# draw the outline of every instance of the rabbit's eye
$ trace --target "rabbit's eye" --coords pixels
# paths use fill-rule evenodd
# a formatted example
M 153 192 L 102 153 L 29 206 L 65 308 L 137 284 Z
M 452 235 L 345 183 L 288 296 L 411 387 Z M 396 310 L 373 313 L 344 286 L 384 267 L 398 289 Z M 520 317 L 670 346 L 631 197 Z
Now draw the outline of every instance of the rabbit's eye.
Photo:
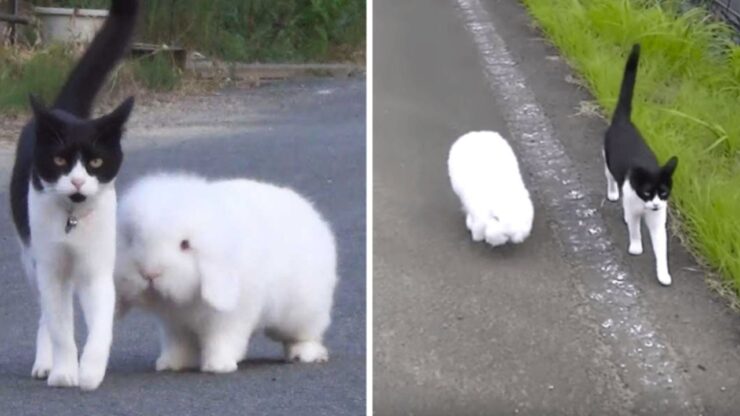
M 190 244 L 188 240 L 187 239 L 181 241 L 180 246 L 181 250 L 185 251 L 190 249 Z

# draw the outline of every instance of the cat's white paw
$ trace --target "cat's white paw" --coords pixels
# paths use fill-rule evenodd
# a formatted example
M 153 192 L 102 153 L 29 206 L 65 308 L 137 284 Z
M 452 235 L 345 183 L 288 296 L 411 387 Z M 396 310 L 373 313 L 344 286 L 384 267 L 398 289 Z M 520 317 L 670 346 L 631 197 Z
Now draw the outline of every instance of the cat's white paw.
M 103 381 L 106 371 L 106 363 L 101 364 L 97 363 L 95 364 L 83 364 L 80 366 L 79 381 L 79 385 L 82 390 L 89 391 L 97 389 Z
M 466 226 L 470 231 L 473 225 L 473 223 L 472 216 L 469 214 L 467 214 L 466 217 Z
M 612 201 L 610 202 L 615 202 L 619 200 L 619 191 L 613 192 L 608 191 L 607 194 L 607 200 Z
M 87 391 L 94 390 L 98 388 L 103 381 L 105 374 L 106 367 L 108 366 L 107 360 L 102 358 L 88 358 L 83 355 L 80 364 L 80 388 Z
M 156 361 L 155 367 L 156 371 L 181 371 L 193 368 L 197 368 L 198 364 L 198 358 L 185 352 L 163 352 Z
M 667 272 L 659 272 L 657 275 L 658 279 L 661 284 L 665 286 L 669 286 L 672 284 L 672 280 L 671 275 Z
M 218 373 L 228 373 L 236 371 L 238 367 L 237 361 L 233 359 L 229 359 L 224 357 L 209 357 L 204 359 L 204 361 L 201 367 L 201 372 Z
M 328 361 L 328 350 L 320 342 L 298 342 L 287 346 L 286 350 L 286 360 L 291 362 L 312 363 L 320 363 Z
M 31 374 L 33 378 L 38 379 L 45 379 L 48 377 L 52 367 L 52 362 L 50 361 L 37 359 L 34 363 Z
M 639 255 L 643 254 L 643 247 L 641 242 L 634 242 L 629 244 L 628 253 L 632 255 Z
M 75 387 L 79 385 L 78 378 L 78 369 L 71 366 L 61 368 L 53 368 L 50 372 L 47 380 L 47 384 L 52 387 Z

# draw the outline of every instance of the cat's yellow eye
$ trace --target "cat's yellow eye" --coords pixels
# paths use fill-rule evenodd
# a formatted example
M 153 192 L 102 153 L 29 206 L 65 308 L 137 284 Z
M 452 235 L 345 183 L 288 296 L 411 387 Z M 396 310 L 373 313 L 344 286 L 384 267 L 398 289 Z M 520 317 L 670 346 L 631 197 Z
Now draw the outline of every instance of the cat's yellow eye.
M 104 161 L 100 158 L 96 158 L 89 161 L 89 166 L 92 168 L 99 168 L 102 166 L 103 162 Z
M 60 157 L 56 156 L 58 157 L 54 157 L 54 162 L 56 166 L 62 167 L 66 165 L 67 163 L 67 162 L 64 158 Z

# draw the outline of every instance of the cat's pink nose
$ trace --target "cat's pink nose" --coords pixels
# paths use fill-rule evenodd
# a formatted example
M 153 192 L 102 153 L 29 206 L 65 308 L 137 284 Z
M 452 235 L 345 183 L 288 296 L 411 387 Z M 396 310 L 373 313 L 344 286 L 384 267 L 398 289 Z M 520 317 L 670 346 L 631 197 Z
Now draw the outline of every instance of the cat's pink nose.
M 75 178 L 70 180 L 72 181 L 71 182 L 75 187 L 78 191 L 84 185 L 85 181 L 85 179 Z

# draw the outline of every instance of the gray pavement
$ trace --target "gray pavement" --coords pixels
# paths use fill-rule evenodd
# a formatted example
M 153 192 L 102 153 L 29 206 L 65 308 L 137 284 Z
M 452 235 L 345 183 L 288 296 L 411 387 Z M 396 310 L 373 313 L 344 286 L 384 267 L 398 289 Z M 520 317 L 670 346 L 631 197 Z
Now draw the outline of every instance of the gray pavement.
M 118 184 L 120 190 L 144 172 L 165 169 L 186 169 L 213 177 L 246 176 L 290 186 L 312 199 L 331 224 L 338 238 L 340 280 L 335 299 L 334 319 L 325 339 L 332 358 L 326 365 L 294 365 L 281 362 L 282 348 L 259 335 L 251 344 L 248 358 L 234 374 L 214 376 L 196 373 L 160 374 L 152 370 L 158 351 L 155 328 L 150 318 L 138 312 L 117 323 L 108 374 L 100 389 L 92 393 L 46 387 L 45 383 L 30 379 L 38 307 L 22 274 L 15 235 L 6 201 L 0 211 L 0 409 L 0 415 L 201 415 L 291 414 L 320 415 L 363 414 L 365 407 L 365 264 L 365 79 L 356 78 L 344 80 L 317 80 L 297 81 L 250 90 L 229 90 L 217 95 L 186 97 L 171 102 L 145 103 L 137 109 L 125 142 L 126 158 Z M 6 181 L 12 148 L 0 148 L 1 200 L 8 201 Z M 84 332 L 81 323 L 78 327 L 78 341 Z
M 508 0 L 481 0 L 481 9 L 462 10 L 458 5 L 477 1 L 434 0 L 374 1 L 374 329 L 374 408 L 377 415 L 546 414 L 550 415 L 681 414 L 736 415 L 740 399 L 735 393 L 740 385 L 740 319 L 706 285 L 703 272 L 675 238 L 671 240 L 669 260 L 675 284 L 663 289 L 654 277 L 652 252 L 646 237 L 645 256 L 626 256 L 627 238 L 618 204 L 605 203 L 600 148 L 606 122 L 578 111 L 593 98 L 572 82 L 572 71 L 534 28 L 519 2 Z M 534 197 L 536 216 L 531 238 L 522 245 L 494 249 L 470 241 L 458 203 L 450 188 L 446 170 L 447 150 L 457 136 L 475 129 L 498 130 L 511 139 Z M 540 149 L 523 139 L 527 119 L 510 106 L 531 100 L 539 107 L 536 113 L 546 120 L 553 140 Z M 579 218 L 573 207 L 588 207 L 600 229 L 576 229 Z M 565 170 L 569 187 L 552 184 L 547 172 L 549 162 Z M 526 87 L 501 84 L 501 76 L 513 69 L 525 79 Z M 481 43 L 499 36 L 512 62 L 504 62 L 497 42 Z M 606 278 L 615 270 L 623 273 L 615 283 Z M 555 148 L 551 161 L 540 155 Z M 512 97 L 511 92 L 526 90 L 527 94 Z

